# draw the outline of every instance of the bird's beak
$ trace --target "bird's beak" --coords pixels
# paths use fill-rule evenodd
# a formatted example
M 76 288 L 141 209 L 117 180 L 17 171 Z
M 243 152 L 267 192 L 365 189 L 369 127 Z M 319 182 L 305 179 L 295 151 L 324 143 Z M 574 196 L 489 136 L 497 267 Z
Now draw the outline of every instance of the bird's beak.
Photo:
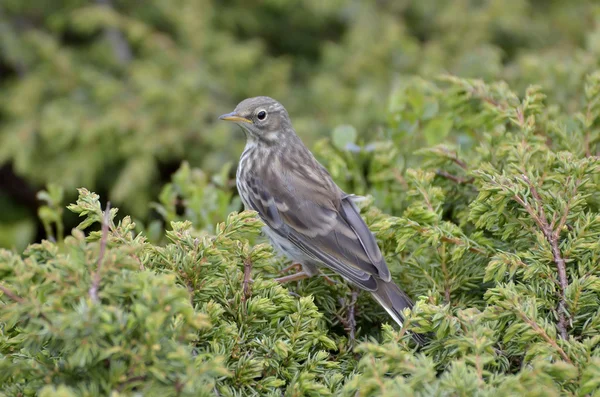
M 235 122 L 239 122 L 252 123 L 252 121 L 246 118 L 236 115 L 235 111 L 230 113 L 221 115 L 219 118 L 221 120 L 231 121 Z

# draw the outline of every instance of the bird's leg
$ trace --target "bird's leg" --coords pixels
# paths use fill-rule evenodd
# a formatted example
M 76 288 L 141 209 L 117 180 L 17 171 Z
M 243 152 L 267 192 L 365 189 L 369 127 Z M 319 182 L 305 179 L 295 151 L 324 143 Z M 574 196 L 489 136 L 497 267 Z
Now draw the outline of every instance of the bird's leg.
M 291 265 L 286 267 L 279 272 L 281 273 L 285 273 L 293 269 L 299 271 L 302 269 L 302 265 L 299 263 L 292 263 Z
M 311 277 L 304 271 L 299 271 L 299 272 L 289 275 L 277 278 L 274 280 L 282 284 L 285 283 L 295 281 L 299 281 Z
M 296 273 L 289 275 L 281 277 L 274 279 L 280 283 L 285 283 L 293 281 L 299 281 L 313 276 L 318 274 L 325 279 L 326 282 L 330 285 L 335 285 L 338 283 L 329 277 L 313 266 L 309 266 L 305 267 L 299 263 L 294 263 L 289 266 L 281 270 L 280 273 L 285 273 L 293 269 L 299 270 Z
M 352 287 L 352 297 L 348 311 L 348 316 L 347 320 L 349 328 L 348 333 L 349 331 L 349 336 L 351 345 L 353 348 L 355 341 L 356 322 L 355 317 L 355 308 L 358 296 L 358 292 L 356 288 Z
M 251 258 L 246 258 L 243 263 L 244 264 L 244 268 L 243 291 L 243 295 L 242 300 L 245 301 L 251 294 L 250 289 L 251 277 L 252 263 L 250 259 Z
M 323 277 L 326 282 L 330 285 L 336 285 L 337 283 L 336 281 L 332 279 L 328 276 L 322 273 L 321 272 L 320 276 Z

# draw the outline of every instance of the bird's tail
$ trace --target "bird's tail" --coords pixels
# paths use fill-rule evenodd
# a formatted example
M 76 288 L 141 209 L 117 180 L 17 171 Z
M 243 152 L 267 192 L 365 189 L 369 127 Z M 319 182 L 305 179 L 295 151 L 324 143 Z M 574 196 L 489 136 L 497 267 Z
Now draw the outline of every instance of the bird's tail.
M 372 294 L 375 299 L 388 313 L 395 321 L 398 325 L 403 326 L 404 318 L 402 314 L 403 309 L 408 308 L 412 309 L 413 305 L 412 301 L 397 285 L 392 282 L 387 282 L 382 280 L 378 280 L 378 289 L 372 292 Z M 423 345 L 427 343 L 428 337 L 422 334 L 412 333 L 413 340 L 419 345 Z

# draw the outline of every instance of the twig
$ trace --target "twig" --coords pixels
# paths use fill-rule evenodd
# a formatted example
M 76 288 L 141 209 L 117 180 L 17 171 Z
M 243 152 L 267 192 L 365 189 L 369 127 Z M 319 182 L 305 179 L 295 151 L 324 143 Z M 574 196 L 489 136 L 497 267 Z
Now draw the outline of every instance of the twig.
M 177 394 L 175 395 L 180 396 L 183 389 L 185 386 L 185 382 L 182 383 L 178 378 L 175 383 L 175 389 Z
M 299 263 L 292 263 L 292 264 L 279 271 L 280 274 L 286 273 L 291 270 L 296 270 L 296 272 L 298 272 L 302 270 L 302 265 Z
M 536 188 L 527 176 L 523 173 L 522 177 L 529 187 L 533 198 L 537 203 L 537 210 L 517 195 L 512 198 L 519 203 L 527 211 L 537 224 L 545 238 L 550 244 L 554 262 L 557 266 L 560 291 L 558 314 L 558 322 L 557 327 L 562 339 L 568 339 L 567 328 L 567 321 L 565 315 L 567 306 L 565 293 L 568 286 L 568 281 L 566 271 L 566 264 L 562 256 L 559 246 L 559 235 L 568 215 L 569 210 L 568 205 L 555 230 L 553 228 L 555 222 L 549 225 L 543 206 L 543 202 Z
M 423 188 L 417 187 L 417 189 L 422 195 L 429 210 L 434 213 L 436 212 L 432 205 L 428 195 L 427 194 Z
M 348 309 L 346 318 L 336 313 L 336 316 L 340 322 L 343 326 L 345 330 L 349 335 L 349 342 L 350 346 L 353 346 L 355 341 L 356 324 L 355 315 L 355 308 L 358 296 L 358 290 L 352 287 L 351 300 L 347 308 Z M 340 303 L 344 309 L 346 307 L 346 302 L 344 298 L 340 298 Z
M 519 123 L 519 125 L 522 129 L 525 125 L 525 119 L 523 110 L 521 106 L 518 106 L 516 109 L 517 118 Z
M 108 238 L 108 234 L 110 218 L 110 202 L 107 202 L 106 208 L 103 217 L 101 231 L 100 250 L 98 258 L 95 272 L 92 278 L 92 285 L 89 291 L 89 294 L 93 302 L 99 302 L 98 293 L 99 287 L 101 279 L 101 269 L 106 249 L 107 242 Z
M 244 304 L 251 295 L 250 287 L 251 277 L 252 263 L 249 256 L 243 262 L 244 266 L 244 270 L 243 289 L 242 301 Z M 244 311 L 245 309 L 245 304 L 244 306 Z
M 352 292 L 350 305 L 348 309 L 348 318 L 347 320 L 349 328 L 349 336 L 351 344 L 353 345 L 355 341 L 356 322 L 355 317 L 355 306 L 357 301 L 358 295 L 358 291 L 353 288 Z
M 441 236 L 441 241 L 454 244 L 456 245 L 463 246 L 467 245 L 466 243 L 459 239 L 445 236 Z M 480 254 L 484 255 L 488 255 L 485 250 L 476 247 L 470 246 L 466 248 L 471 252 Z
M 7 287 L 1 284 L 0 285 L 0 291 L 2 291 L 4 295 L 8 297 L 12 300 L 18 303 L 22 304 L 26 302 L 26 300 L 19 296 Z M 49 319 L 44 313 L 40 312 L 39 317 L 43 319 L 49 323 L 51 323 Z
M 458 158 L 456 153 L 455 152 L 455 156 L 452 160 L 460 167 L 465 170 L 468 168 L 466 164 L 466 163 L 459 159 Z
M 395 179 L 401 184 L 403 188 L 407 189 L 409 188 L 408 184 L 405 179 L 401 173 L 398 168 L 393 168 L 393 171 Z
M 444 278 L 444 292 L 445 302 L 448 304 L 452 303 L 451 302 L 451 297 L 450 293 L 449 276 L 448 271 L 446 265 L 446 248 L 445 244 L 441 244 L 441 265 L 442 271 Z
M 498 109 L 502 111 L 506 110 L 506 105 L 497 101 L 487 94 L 484 89 L 480 86 L 475 86 L 468 89 L 467 91 L 478 98 Z
M 445 236 L 441 236 L 440 239 L 443 242 L 450 243 L 456 245 L 463 246 L 467 246 L 467 250 L 471 252 L 483 255 L 488 256 L 488 253 L 484 250 L 480 248 L 472 246 L 465 242 L 457 238 Z M 417 227 L 413 228 L 419 233 L 423 235 L 430 231 L 430 229 L 423 227 Z
M 441 170 L 437 170 L 436 173 L 437 175 L 453 181 L 458 184 L 470 184 L 474 181 L 474 177 L 466 178 L 462 178 L 455 175 L 453 175 L 445 171 Z
M 522 320 L 526 322 L 530 326 L 532 327 L 535 332 L 539 335 L 557 351 L 566 362 L 573 364 L 569 357 L 561 347 L 557 344 L 555 340 L 550 337 L 541 326 L 531 319 L 524 313 L 520 311 L 517 311 Z
M 0 291 L 2 291 L 4 295 L 5 295 L 14 301 L 18 303 L 24 303 L 25 300 L 17 295 L 12 291 L 8 288 L 1 284 L 0 285 Z
M 146 375 L 139 375 L 137 376 L 133 376 L 121 382 L 117 388 L 117 389 L 120 393 L 128 384 L 132 383 L 146 380 Z

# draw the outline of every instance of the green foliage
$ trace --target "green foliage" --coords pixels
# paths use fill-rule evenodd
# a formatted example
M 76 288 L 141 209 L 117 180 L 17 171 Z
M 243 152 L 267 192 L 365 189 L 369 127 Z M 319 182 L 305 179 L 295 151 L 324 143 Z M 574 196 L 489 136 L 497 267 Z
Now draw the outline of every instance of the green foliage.
M 368 396 L 425 395 L 596 395 L 600 389 L 600 267 L 599 145 L 596 108 L 600 81 L 595 74 L 586 78 L 579 111 L 559 113 L 536 86 L 520 97 L 506 85 L 446 76 L 437 81 L 406 81 L 416 98 L 424 98 L 433 110 L 415 113 L 413 134 L 423 137 L 433 116 L 452 121 L 444 142 L 412 154 L 394 143 L 405 139 L 405 111 L 391 105 L 388 126 L 389 140 L 365 143 L 353 135 L 351 126 L 338 129 L 330 140 L 319 141 L 315 151 L 345 190 L 375 194 L 357 202 L 379 241 L 395 279 L 418 303 L 401 330 L 380 324 L 390 319 L 365 293 L 354 299 L 352 290 L 340 280 L 331 286 L 318 277 L 283 287 L 274 281 L 284 263 L 260 237 L 261 224 L 252 212 L 232 213 L 228 165 L 213 180 L 185 163 L 164 188 L 156 207 L 170 229 L 152 244 L 128 216 L 117 218 L 117 210 L 103 211 L 98 195 L 81 188 L 77 202 L 67 207 L 83 219 L 67 238 L 30 245 L 22 255 L 4 250 L 0 255 L 0 390 L 6 395 L 213 395 Z M 59 235 L 61 191 L 54 186 L 39 195 L 47 204 L 40 213 L 52 237 Z M 431 343 L 416 351 L 409 332 L 431 332 Z M 206 228 L 220 217 L 227 218 L 212 231 Z M 104 227 L 86 234 L 82 231 L 99 224 Z M 404 101 L 392 96 L 392 105 Z M 407 95 L 402 88 L 395 95 Z
M 220 220 L 225 218 L 228 214 L 241 206 L 239 196 L 232 200 L 231 181 L 228 176 L 231 164 L 227 164 L 221 169 L 220 173 L 215 175 L 210 182 L 206 173 L 199 169 L 191 169 L 188 163 L 184 162 L 178 171 L 173 174 L 172 181 L 164 186 L 159 196 L 160 203 L 155 204 L 155 208 L 159 215 L 167 222 L 182 221 L 187 220 L 191 222 L 194 227 L 199 229 L 211 227 Z M 183 208 L 183 213 L 179 216 L 177 208 Z
M 266 1 L 255 4 L 241 1 L 149 0 L 143 6 L 126 0 L 30 2 L 7 0 L 0 7 L 0 243 L 13 250 L 0 250 L 0 396 L 186 395 L 257 396 L 600 395 L 600 16 L 592 1 L 491 0 L 487 1 Z M 388 315 L 365 293 L 358 294 L 337 276 L 333 285 L 318 277 L 283 286 L 274 281 L 286 264 L 260 236 L 261 224 L 251 212 L 240 212 L 231 163 L 243 146 L 242 134 L 215 120 L 242 98 L 260 94 L 271 95 L 286 104 L 298 131 L 344 191 L 356 194 L 363 216 L 377 237 L 395 281 L 418 302 L 402 329 L 392 329 Z M 431 333 L 431 343 L 417 351 L 409 333 Z M 32 245 L 35 217 L 46 239 Z M 121 209 L 104 207 L 94 190 Z
M 514 0 L 408 1 L 284 1 L 146 0 L 143 9 L 131 0 L 99 1 L 68 0 L 42 1 L 4 0 L 0 9 L 0 168 L 15 174 L 20 184 L 8 183 L 0 197 L 3 207 L 15 208 L 0 215 L 0 245 L 9 248 L 34 239 L 35 193 L 49 183 L 63 187 L 69 201 L 74 199 L 75 187 L 84 186 L 101 193 L 136 219 L 149 221 L 149 205 L 183 160 L 211 175 L 227 163 L 236 160 L 243 146 L 242 133 L 216 120 L 218 115 L 231 110 L 240 99 L 261 94 L 277 98 L 287 107 L 304 139 L 311 144 L 340 125 L 352 125 L 360 139 L 391 139 L 408 150 L 441 143 L 457 121 L 443 110 L 446 104 L 435 100 L 435 85 L 409 78 L 416 75 L 429 79 L 441 73 L 481 78 L 486 81 L 505 80 L 522 95 L 529 84 L 538 83 L 560 110 L 579 110 L 584 77 L 597 69 L 600 56 L 600 29 L 598 9 L 593 0 L 561 1 Z M 391 134 L 386 127 L 396 123 L 404 134 Z M 26 185 L 30 204 L 25 206 L 21 185 Z M 405 92 L 388 103 L 388 95 L 395 90 Z M 583 109 L 583 123 L 595 114 Z

